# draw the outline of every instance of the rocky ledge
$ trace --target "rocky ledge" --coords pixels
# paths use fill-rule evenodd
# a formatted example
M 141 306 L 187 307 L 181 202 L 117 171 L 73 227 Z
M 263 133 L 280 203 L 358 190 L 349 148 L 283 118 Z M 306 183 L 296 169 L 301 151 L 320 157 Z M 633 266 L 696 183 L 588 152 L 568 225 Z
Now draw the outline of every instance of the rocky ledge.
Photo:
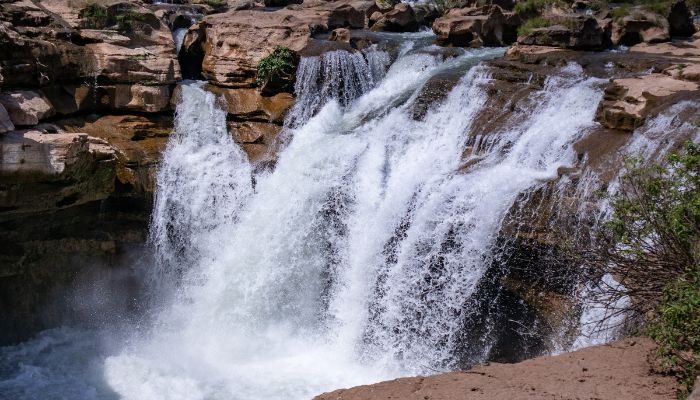
M 629 338 L 606 345 L 592 347 L 556 356 L 541 357 L 515 364 L 503 364 L 489 363 L 477 366 L 469 370 L 422 377 L 405 378 L 321 394 L 314 400 L 379 400 L 398 399 L 405 400 L 512 399 L 567 399 L 668 400 L 675 399 L 677 384 L 674 378 L 654 373 L 654 366 L 649 361 L 656 347 L 649 338 Z

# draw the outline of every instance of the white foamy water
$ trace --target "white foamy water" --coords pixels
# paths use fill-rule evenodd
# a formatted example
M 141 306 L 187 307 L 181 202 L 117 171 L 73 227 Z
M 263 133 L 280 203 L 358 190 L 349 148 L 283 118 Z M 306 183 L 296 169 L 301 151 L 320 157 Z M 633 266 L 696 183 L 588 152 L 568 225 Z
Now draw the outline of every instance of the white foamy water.
M 172 33 L 173 37 L 174 42 L 175 40 L 176 50 L 176 54 L 178 54 L 180 50 L 184 40 L 184 38 L 188 30 L 188 28 L 177 28 L 179 29 L 175 29 Z
M 71 372 L 96 398 L 149 399 L 308 399 L 321 392 L 400 376 L 452 368 L 458 363 L 456 350 L 470 298 L 489 264 L 501 223 L 519 195 L 557 176 L 557 170 L 576 161 L 572 145 L 593 126 L 594 112 L 602 96 L 598 80 L 585 78 L 575 64 L 548 80 L 526 122 L 517 117 L 480 148 L 481 159 L 461 173 L 463 147 L 487 99 L 488 67 L 472 66 L 444 100 L 433 106 L 422 121 L 413 120 L 412 105 L 422 85 L 436 72 L 498 54 L 472 50 L 456 59 L 410 51 L 392 65 L 381 82 L 375 82 L 369 63 L 351 62 L 356 68 L 339 74 L 352 77 L 359 91 L 346 98 L 347 90 L 325 92 L 323 81 L 308 93 L 330 93 L 304 123 L 295 128 L 273 171 L 258 176 L 253 190 L 249 163 L 225 131 L 225 115 L 215 98 L 194 84 L 184 86 L 177 112 L 176 126 L 158 175 L 158 189 L 151 231 L 158 262 L 154 275 L 175 283 L 178 288 L 149 329 L 92 358 L 93 366 Z M 7 358 L 42 352 L 40 340 L 4 350 Z M 47 384 L 42 393 L 67 392 L 73 383 L 59 380 L 60 371 L 50 371 L 54 385 Z M 32 399 L 32 392 L 12 378 L 2 382 L 19 399 Z M 71 351 L 60 353 L 48 346 L 45 351 L 62 359 L 55 364 L 76 364 Z M 2 376 L 20 376 L 14 361 Z M 479 350 L 486 356 L 491 343 L 475 343 Z

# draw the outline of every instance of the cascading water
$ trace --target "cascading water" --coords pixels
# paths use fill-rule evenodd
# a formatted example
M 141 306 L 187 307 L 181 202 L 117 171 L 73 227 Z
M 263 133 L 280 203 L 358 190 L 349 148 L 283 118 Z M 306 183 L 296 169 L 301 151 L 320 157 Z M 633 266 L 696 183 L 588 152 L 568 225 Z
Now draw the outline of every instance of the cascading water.
M 171 281 L 163 278 L 173 272 L 179 273 L 189 268 L 196 262 L 204 246 L 212 240 L 207 236 L 218 227 L 235 223 L 237 212 L 252 193 L 252 174 L 246 155 L 234 142 L 226 127 L 226 112 L 216 104 L 216 96 L 203 90 L 200 84 L 182 84 L 180 97 L 184 99 L 177 108 L 174 131 L 163 155 L 163 160 L 157 176 L 157 187 L 149 237 L 155 248 L 156 264 L 154 282 Z
M 591 124 L 601 91 L 596 89 L 597 81 L 571 75 L 551 79 L 541 94 L 542 109 L 525 125 L 512 125 L 485 151 L 483 160 L 467 173 L 458 173 L 471 122 L 486 100 L 487 68 L 474 66 L 445 99 L 421 121 L 412 120 L 410 106 L 420 84 L 443 64 L 439 58 L 415 52 L 396 62 L 380 85 L 354 101 L 347 99 L 345 109 L 335 99 L 328 102 L 315 117 L 294 131 L 293 139 L 281 155 L 275 170 L 258 178 L 255 193 L 243 204 L 238 204 L 237 220 L 221 223 L 221 218 L 195 212 L 182 220 L 195 219 L 207 232 L 198 239 L 199 263 L 187 273 L 195 275 L 174 305 L 162 314 L 152 336 L 106 362 L 106 377 L 113 388 L 125 398 L 142 398 L 145 392 L 160 398 L 302 399 L 333 388 L 452 366 L 465 303 L 481 278 L 502 219 L 519 193 L 544 180 L 557 177 L 557 168 L 573 161 L 572 145 Z M 376 114 L 378 104 L 404 99 L 392 108 Z M 218 193 L 204 183 L 199 191 L 215 197 Z M 177 114 L 180 119 L 190 110 L 186 100 Z M 184 145 L 176 142 L 170 152 Z
M 172 34 L 176 47 L 176 54 L 179 53 L 183 43 L 186 34 L 188 30 L 187 28 L 178 28 L 173 31 Z
M 374 86 L 383 76 L 389 63 L 388 54 L 373 48 L 363 54 L 359 52 L 349 52 L 339 50 L 325 53 L 320 56 L 302 58 L 299 64 L 295 86 L 297 99 L 284 124 L 291 127 L 298 127 L 319 111 L 322 106 L 331 100 L 335 100 L 344 106 L 355 100 Z

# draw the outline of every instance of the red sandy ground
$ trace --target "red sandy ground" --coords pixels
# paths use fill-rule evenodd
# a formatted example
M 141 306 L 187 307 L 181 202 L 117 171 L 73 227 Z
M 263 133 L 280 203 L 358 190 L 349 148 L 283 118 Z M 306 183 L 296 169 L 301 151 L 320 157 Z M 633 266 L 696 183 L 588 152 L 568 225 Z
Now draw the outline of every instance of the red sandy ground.
M 528 399 L 567 400 L 582 399 L 638 400 L 675 399 L 676 381 L 671 377 L 658 375 L 653 372 L 649 359 L 655 348 L 651 340 L 644 338 L 629 338 L 622 341 L 554 356 L 541 357 L 515 364 L 484 364 L 467 371 L 454 372 L 426 377 L 411 377 L 335 391 L 317 396 L 314 400 L 453 400 L 474 399 L 505 400 Z

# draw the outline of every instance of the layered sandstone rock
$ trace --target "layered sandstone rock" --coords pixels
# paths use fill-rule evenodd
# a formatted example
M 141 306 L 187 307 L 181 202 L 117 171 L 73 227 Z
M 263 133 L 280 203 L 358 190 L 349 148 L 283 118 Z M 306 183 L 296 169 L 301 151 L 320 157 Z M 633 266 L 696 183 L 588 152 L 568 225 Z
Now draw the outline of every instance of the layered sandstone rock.
M 391 10 L 382 15 L 383 16 L 372 25 L 372 30 L 378 31 L 407 32 L 417 31 L 420 26 L 417 15 L 411 5 L 404 3 L 398 4 Z
M 652 44 L 643 43 L 635 46 L 630 49 L 631 54 L 652 57 L 658 60 L 662 59 L 672 65 L 663 66 L 658 63 L 655 67 L 661 66 L 661 73 L 654 73 L 634 78 L 620 79 L 613 80 L 611 85 L 606 90 L 606 96 L 598 111 L 598 120 L 606 126 L 610 128 L 630 131 L 643 123 L 648 116 L 653 115 L 654 108 L 659 104 L 673 102 L 677 99 L 690 98 L 695 98 L 700 95 L 700 39 L 685 42 Z
M 645 10 L 639 7 L 635 7 L 630 11 L 629 15 L 623 17 L 622 20 L 616 23 L 612 33 L 612 40 L 614 44 L 630 46 L 640 43 L 656 43 L 665 42 L 670 40 L 670 32 L 668 20 L 662 16 Z
M 0 53 L 8 55 L 0 60 L 0 83 L 7 91 L 17 87 L 41 87 L 47 98 L 56 101 L 57 113 L 65 115 L 99 107 L 149 112 L 162 111 L 168 103 L 161 98 L 169 95 L 171 87 L 181 76 L 171 33 L 168 27 L 157 18 L 154 13 L 135 2 L 115 4 L 105 8 L 105 19 L 97 19 L 67 0 L 58 0 L 44 4 L 24 0 L 6 2 L 0 5 L 0 13 L 5 21 L 0 23 Z M 114 85 L 136 85 L 132 89 Z M 23 124 L 36 124 L 35 118 Z M 98 84 L 104 89 L 96 94 Z
M 651 74 L 641 77 L 612 80 L 612 85 L 605 92 L 605 99 L 598 112 L 598 120 L 609 128 L 631 131 L 642 124 L 656 106 L 663 102 L 673 101 L 673 98 L 678 98 L 688 92 L 694 92 L 700 89 L 697 83 L 675 79 L 663 74 Z
M 0 198 L 0 209 L 10 209 L 14 211 L 43 211 L 48 209 L 64 207 L 105 198 L 111 193 L 113 186 L 115 151 L 107 142 L 81 133 L 47 133 L 37 130 L 21 130 L 3 134 L 0 138 L 0 174 L 3 178 L 4 185 L 3 194 Z
M 547 27 L 533 29 L 532 31 L 517 40 L 520 43 L 526 45 L 548 46 L 564 48 L 579 49 L 588 49 L 599 50 L 608 47 L 610 43 L 610 32 L 605 29 L 607 21 L 600 21 L 592 16 L 586 16 L 573 14 L 571 15 L 554 17 L 547 20 L 551 25 Z
M 41 121 L 54 115 L 55 111 L 52 104 L 41 92 L 35 91 L 15 91 L 11 92 L 0 93 L 0 102 L 8 114 L 10 119 L 15 126 L 29 126 L 38 124 Z
M 432 26 L 433 30 L 438 36 L 440 42 L 457 46 L 478 46 L 482 45 L 493 46 L 500 46 L 515 42 L 517 28 L 520 19 L 511 12 L 505 12 L 499 7 L 495 5 L 491 7 L 452 9 L 444 16 L 436 19 Z

